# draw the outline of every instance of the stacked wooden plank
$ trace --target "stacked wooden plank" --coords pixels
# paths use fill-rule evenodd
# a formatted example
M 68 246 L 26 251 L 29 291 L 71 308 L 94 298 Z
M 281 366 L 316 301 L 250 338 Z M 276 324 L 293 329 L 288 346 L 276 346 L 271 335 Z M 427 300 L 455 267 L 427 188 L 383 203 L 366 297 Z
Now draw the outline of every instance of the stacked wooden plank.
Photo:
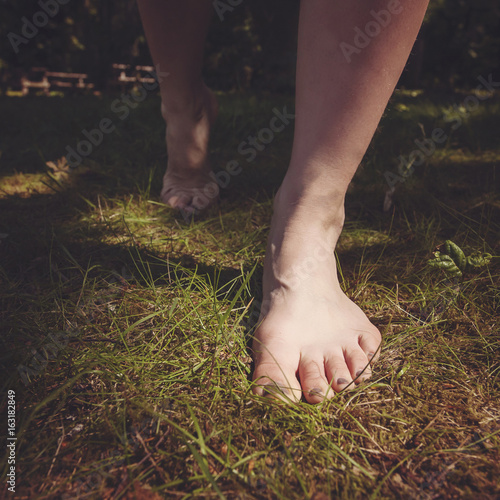
M 89 90 L 93 88 L 95 84 L 88 82 L 88 74 L 78 73 L 52 72 L 44 68 L 32 68 L 28 75 L 21 76 L 21 86 L 23 95 L 28 95 L 31 89 L 42 90 L 44 94 L 48 95 L 51 90 L 61 89 L 64 90 Z
M 80 73 L 54 72 L 42 67 L 34 67 L 27 73 L 22 75 L 19 83 L 14 86 L 20 87 L 23 95 L 27 95 L 32 91 L 41 91 L 46 95 L 55 90 L 70 91 L 80 91 L 91 90 L 96 86 L 90 82 L 88 74 Z M 156 82 L 154 75 L 155 69 L 151 66 L 134 66 L 127 64 L 113 64 L 110 77 L 107 83 L 108 89 L 120 88 L 122 91 L 135 85 L 143 83 L 148 83 L 152 84 Z
M 111 77 L 108 81 L 108 87 L 119 87 L 123 90 L 128 87 L 135 85 L 138 83 L 153 83 L 156 81 L 153 76 L 155 69 L 151 66 L 134 66 L 127 64 L 112 64 L 112 73 Z

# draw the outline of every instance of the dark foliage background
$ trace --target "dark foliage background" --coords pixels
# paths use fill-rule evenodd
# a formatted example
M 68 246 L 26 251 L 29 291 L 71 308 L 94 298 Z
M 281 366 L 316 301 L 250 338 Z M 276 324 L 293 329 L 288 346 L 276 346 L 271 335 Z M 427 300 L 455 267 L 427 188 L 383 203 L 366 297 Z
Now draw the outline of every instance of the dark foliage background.
M 17 54 L 9 39 L 9 34 L 21 35 L 24 17 L 32 22 L 34 14 L 41 10 L 40 2 L 54 2 L 58 0 L 1 0 L 0 26 L 2 42 L 0 46 L 0 62 L 1 80 L 5 88 L 12 76 L 32 67 L 46 67 L 54 71 L 87 72 L 100 88 L 104 86 L 112 63 L 150 64 L 150 59 L 138 13 L 135 0 L 112 1 L 108 0 L 68 0 L 67 4 L 59 6 L 59 12 L 26 43 L 21 43 Z M 288 90 L 293 87 L 293 76 L 299 0 L 242 0 L 240 4 L 233 7 L 225 0 L 218 0 L 219 13 L 214 5 L 214 18 L 207 43 L 206 76 L 208 83 L 215 88 L 224 90 L 236 88 L 264 88 L 274 91 Z M 432 0 L 421 33 L 401 82 L 405 87 L 475 87 L 478 75 L 499 75 L 500 47 L 500 3 L 496 0 Z

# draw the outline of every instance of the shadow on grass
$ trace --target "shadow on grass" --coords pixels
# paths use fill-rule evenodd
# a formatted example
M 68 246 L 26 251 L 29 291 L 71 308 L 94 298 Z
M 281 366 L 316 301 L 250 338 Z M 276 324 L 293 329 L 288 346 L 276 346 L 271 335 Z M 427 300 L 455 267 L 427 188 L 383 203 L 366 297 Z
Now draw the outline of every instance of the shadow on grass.
M 291 136 L 276 141 L 224 191 L 220 206 L 190 225 L 156 202 L 164 164 L 162 124 L 154 101 L 139 110 L 81 171 L 74 171 L 74 184 L 61 182 L 42 195 L 33 190 L 0 199 L 0 262 L 3 389 L 14 388 L 18 397 L 20 440 L 19 456 L 25 496 L 81 492 L 103 498 L 124 483 L 129 492 L 142 483 L 165 495 L 213 496 L 215 483 L 229 498 L 239 492 L 251 498 L 304 498 L 305 491 L 317 491 L 340 498 L 368 497 L 376 490 L 386 497 L 450 496 L 456 498 L 498 493 L 498 376 L 498 250 L 499 218 L 498 151 L 490 130 L 499 119 L 485 110 L 468 119 L 479 129 L 463 126 L 452 139 L 395 189 L 391 211 L 382 213 L 386 169 L 397 171 L 397 156 L 415 148 L 414 140 L 441 123 L 444 104 L 398 96 L 404 107 L 390 109 L 347 198 L 347 222 L 338 250 L 343 287 L 385 333 L 385 345 L 372 382 L 318 407 L 300 404 L 288 409 L 277 404 L 263 405 L 249 394 L 250 359 L 241 320 L 254 327 L 258 310 L 245 310 L 251 298 L 258 307 L 264 246 L 271 212 L 271 198 L 286 165 Z M 109 110 L 106 101 L 68 101 L 68 109 L 56 105 L 52 121 L 46 117 L 56 101 L 37 101 L 31 126 L 29 105 L 14 114 L 10 142 L 3 145 L 1 188 L 10 182 L 15 169 L 42 175 L 46 160 L 60 157 L 61 145 L 76 141 L 83 126 L 89 126 Z M 238 143 L 267 123 L 275 102 L 267 98 L 256 104 L 239 97 L 222 111 L 223 121 L 216 128 L 214 158 L 219 165 L 238 157 Z M 449 237 L 468 253 L 487 250 L 495 256 L 488 268 L 464 275 L 458 283 L 426 266 L 434 251 Z M 23 387 L 15 368 L 45 346 L 50 332 L 67 331 L 72 327 L 81 332 Z M 8 112 L 18 108 L 10 101 Z

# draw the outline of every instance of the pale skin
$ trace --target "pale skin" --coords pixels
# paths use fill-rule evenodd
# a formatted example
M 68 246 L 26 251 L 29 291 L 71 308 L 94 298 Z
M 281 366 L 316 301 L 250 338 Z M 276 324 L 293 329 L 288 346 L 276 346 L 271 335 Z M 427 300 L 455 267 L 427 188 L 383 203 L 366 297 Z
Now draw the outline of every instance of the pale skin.
M 429 0 L 301 0 L 296 86 L 295 135 L 289 168 L 276 197 L 264 268 L 263 285 L 263 307 L 253 342 L 255 393 L 295 401 L 304 397 L 309 403 L 317 403 L 370 377 L 372 364 L 378 357 L 381 334 L 361 310 L 342 291 L 338 279 L 334 252 L 344 221 L 344 198 L 349 184 L 366 151 L 411 50 L 426 10 Z M 139 0 L 139 7 L 154 62 L 171 75 L 161 84 L 162 112 L 167 124 L 167 145 L 169 159 L 162 192 L 162 200 L 172 207 L 192 212 L 206 205 L 197 198 L 198 190 L 211 181 L 207 155 L 209 133 L 217 112 L 216 100 L 203 83 L 201 71 L 204 42 L 213 7 L 210 0 Z M 390 21 L 365 47 L 347 58 L 341 47 L 342 42 L 353 44 L 356 26 L 362 30 L 373 18 L 371 11 L 392 10 Z

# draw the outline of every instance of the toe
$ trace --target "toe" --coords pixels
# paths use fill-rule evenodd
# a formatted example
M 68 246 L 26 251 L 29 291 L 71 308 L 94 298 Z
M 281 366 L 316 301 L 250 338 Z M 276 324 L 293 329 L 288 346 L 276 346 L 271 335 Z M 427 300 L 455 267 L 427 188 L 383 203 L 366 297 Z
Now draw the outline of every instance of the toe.
M 167 172 L 164 177 L 163 186 L 160 197 L 164 203 L 176 209 L 190 213 L 201 212 L 217 201 L 220 192 L 218 184 L 211 179 L 210 174 L 204 174 L 195 179 L 185 180 L 170 177 Z
M 173 208 L 182 210 L 186 210 L 191 204 L 192 196 L 190 196 L 186 193 L 179 191 L 175 192 L 175 191 L 171 189 L 167 189 L 162 191 L 161 196 L 161 200 L 167 205 Z
M 375 362 L 378 358 L 380 353 L 381 337 L 380 332 L 374 327 L 373 333 L 369 333 L 361 335 L 359 339 L 359 345 L 365 353 L 367 357 L 370 362 Z
M 298 402 L 301 398 L 301 388 L 296 376 L 299 356 L 288 352 L 281 352 L 278 350 L 267 350 L 256 353 L 255 368 L 253 376 L 254 385 L 252 390 L 255 394 L 289 401 Z
M 327 377 L 332 387 L 336 391 L 340 391 L 346 389 L 348 386 L 351 390 L 353 387 L 353 379 L 349 368 L 346 363 L 345 357 L 340 353 L 338 354 L 331 354 L 325 358 L 325 369 Z
M 302 355 L 300 360 L 299 371 L 299 375 L 302 388 L 305 399 L 310 403 L 318 403 L 322 401 L 326 398 L 331 398 L 334 393 L 333 389 L 330 387 L 326 378 L 324 359 L 322 355 L 316 354 L 318 355 Z
M 256 367 L 253 378 L 254 384 L 252 391 L 258 395 L 275 399 L 279 399 L 288 402 L 298 402 L 301 397 L 301 390 L 299 382 L 291 370 L 274 364 L 261 364 Z
M 259 383 L 262 383 L 259 390 L 254 390 L 255 393 L 267 398 L 276 400 L 280 400 L 284 402 L 298 402 L 298 397 L 295 389 L 290 387 L 283 383 L 277 382 L 266 377 L 262 377 L 259 381 Z
M 344 356 L 346 363 L 349 368 L 351 376 L 355 383 L 360 383 L 370 378 L 372 372 L 369 360 L 364 350 L 358 345 L 354 345 L 344 349 Z

